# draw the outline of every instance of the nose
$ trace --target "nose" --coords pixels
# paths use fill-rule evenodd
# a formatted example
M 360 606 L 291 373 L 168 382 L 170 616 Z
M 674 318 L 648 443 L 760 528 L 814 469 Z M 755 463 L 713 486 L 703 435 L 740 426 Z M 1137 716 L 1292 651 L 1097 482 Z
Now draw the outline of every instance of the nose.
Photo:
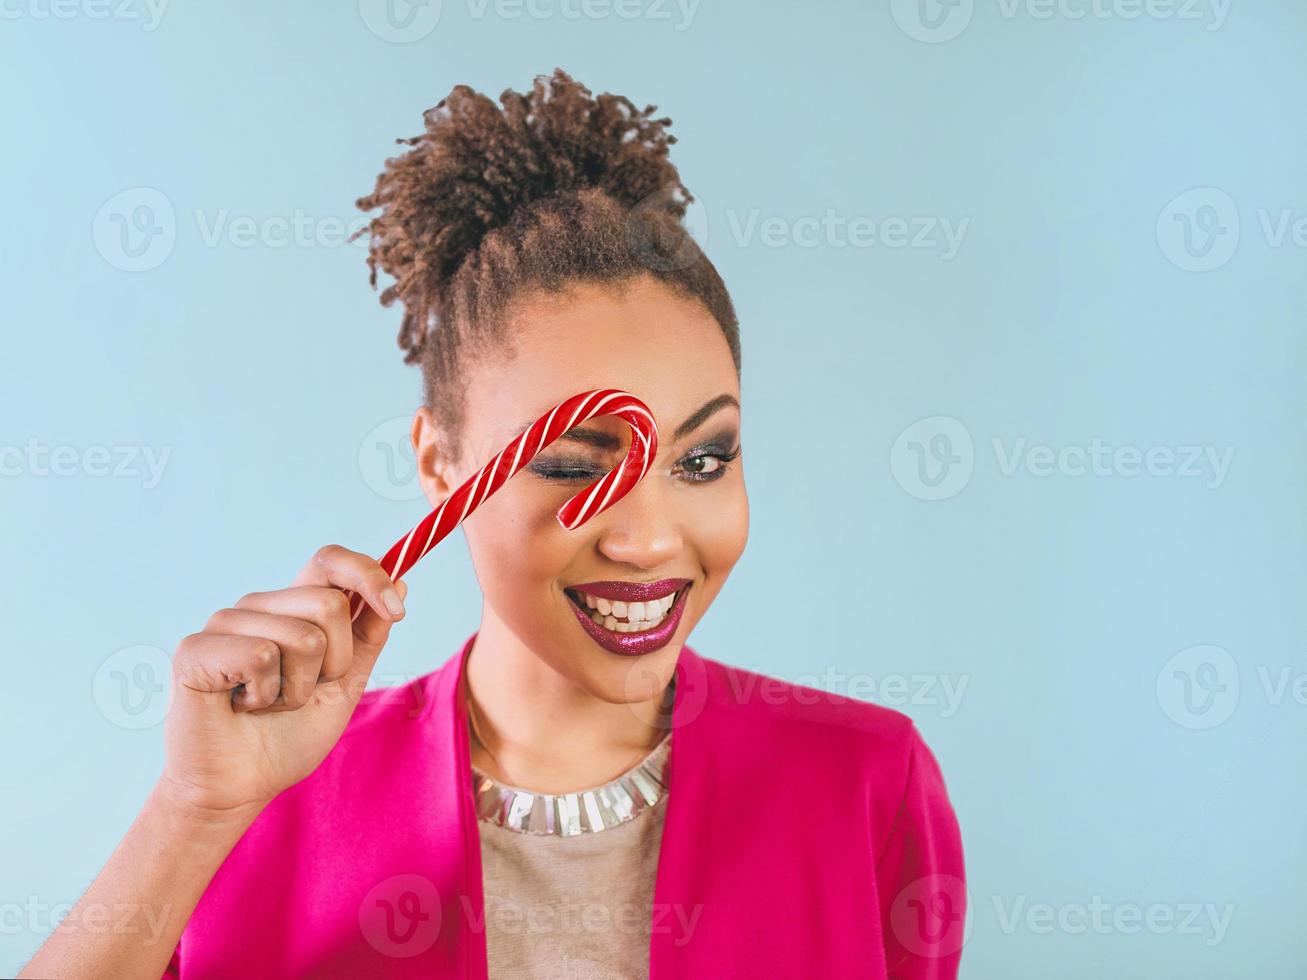
M 599 552 L 612 561 L 648 570 L 656 569 L 677 557 L 684 547 L 683 535 L 665 488 L 650 474 L 599 519 L 603 521 L 598 543 Z

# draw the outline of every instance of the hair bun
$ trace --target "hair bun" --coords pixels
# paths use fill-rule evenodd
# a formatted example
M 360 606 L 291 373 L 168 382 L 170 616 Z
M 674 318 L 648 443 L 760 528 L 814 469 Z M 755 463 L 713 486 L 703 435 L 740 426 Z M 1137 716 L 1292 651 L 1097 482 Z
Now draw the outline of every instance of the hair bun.
M 381 302 L 388 306 L 397 298 L 414 309 L 435 307 L 452 277 L 492 230 L 506 226 L 524 208 L 557 195 L 595 188 L 629 209 L 654 199 L 658 208 L 681 220 L 690 197 L 667 153 L 675 138 L 667 130 L 670 118 L 651 118 L 655 105 L 639 110 L 626 97 L 610 94 L 596 96 L 558 67 L 550 76 L 538 75 L 530 92 L 503 91 L 499 104 L 465 85 L 456 85 L 440 103 L 424 113 L 425 132 L 396 142 L 411 148 L 387 160 L 371 195 L 358 199 L 360 209 L 381 212 L 356 234 L 370 234 L 368 263 L 374 288 L 380 268 L 396 281 L 382 293 Z M 400 341 L 414 360 L 428 325 L 414 325 Z

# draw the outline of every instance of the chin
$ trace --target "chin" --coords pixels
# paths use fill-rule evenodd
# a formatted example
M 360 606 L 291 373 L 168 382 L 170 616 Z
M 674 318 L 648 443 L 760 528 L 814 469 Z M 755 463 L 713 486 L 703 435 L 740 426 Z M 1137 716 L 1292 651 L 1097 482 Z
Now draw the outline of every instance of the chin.
M 581 667 L 578 683 L 592 696 L 613 704 L 632 704 L 650 701 L 659 697 L 673 677 L 681 643 L 675 639 L 663 648 L 638 658 L 625 657 L 597 649 L 587 651 L 588 662 Z M 595 664 L 594 657 L 602 658 L 601 663 Z

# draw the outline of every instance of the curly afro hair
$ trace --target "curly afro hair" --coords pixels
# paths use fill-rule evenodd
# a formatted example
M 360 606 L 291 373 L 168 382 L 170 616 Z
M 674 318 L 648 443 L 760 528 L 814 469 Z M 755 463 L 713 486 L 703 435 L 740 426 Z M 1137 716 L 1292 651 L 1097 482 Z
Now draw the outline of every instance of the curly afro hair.
M 738 322 L 724 282 L 683 224 L 687 204 L 693 200 L 668 157 L 670 118 L 652 118 L 655 105 L 639 110 L 626 98 L 611 94 L 595 95 L 559 68 L 550 76 L 538 75 L 530 92 L 503 91 L 500 104 L 462 84 L 424 114 L 425 132 L 397 142 L 410 148 L 387 160 L 372 193 L 356 202 L 364 212 L 380 212 L 356 235 L 369 234 L 370 281 L 375 289 L 379 269 L 395 280 L 379 296 L 383 307 L 400 300 L 404 310 L 398 341 L 407 362 L 422 364 L 426 400 L 450 435 L 462 430 L 462 399 L 459 366 L 472 341 L 502 340 L 504 317 L 516 296 L 531 288 L 559 293 L 578 281 L 618 283 L 645 273 L 700 301 L 719 322 L 740 371 Z

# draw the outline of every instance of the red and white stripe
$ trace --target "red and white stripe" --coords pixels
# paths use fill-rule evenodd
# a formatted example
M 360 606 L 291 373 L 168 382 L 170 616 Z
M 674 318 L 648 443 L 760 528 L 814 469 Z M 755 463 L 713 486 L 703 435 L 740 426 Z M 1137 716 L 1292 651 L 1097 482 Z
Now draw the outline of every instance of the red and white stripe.
M 642 401 L 627 392 L 609 388 L 577 393 L 540 417 L 390 549 L 379 562 L 393 580 L 397 580 L 537 454 L 564 433 L 587 420 L 603 416 L 617 416 L 632 428 L 631 444 L 625 459 L 615 468 L 565 502 L 557 512 L 558 521 L 568 530 L 575 529 L 620 500 L 644 477 L 657 451 L 657 429 L 652 413 Z M 356 618 L 364 607 L 360 596 L 351 596 L 352 618 Z

